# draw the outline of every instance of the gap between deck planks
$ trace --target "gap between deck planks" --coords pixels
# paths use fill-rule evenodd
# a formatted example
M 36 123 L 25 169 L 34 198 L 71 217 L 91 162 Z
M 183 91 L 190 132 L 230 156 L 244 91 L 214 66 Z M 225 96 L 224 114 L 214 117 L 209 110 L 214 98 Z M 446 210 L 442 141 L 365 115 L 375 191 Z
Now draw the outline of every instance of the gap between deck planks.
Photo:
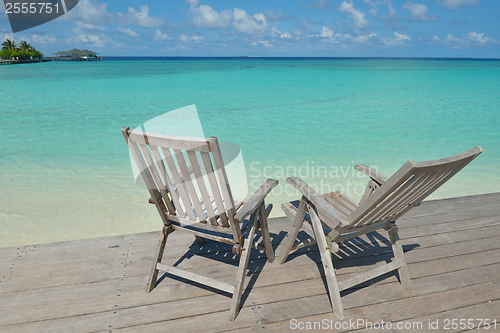
M 199 326 L 204 319 L 216 322 L 220 327 L 207 327 L 207 331 L 212 331 L 242 328 L 246 325 L 257 328 L 269 317 L 286 324 L 294 310 L 288 314 L 278 307 L 296 308 L 315 300 L 326 306 L 314 306 L 301 314 L 334 319 L 328 309 L 328 298 L 316 263 L 320 262 L 317 247 L 311 246 L 312 252 L 300 251 L 282 266 L 270 265 L 254 270 L 253 274 L 260 273 L 249 290 L 242 312 L 232 327 L 225 319 L 231 298 L 168 278 L 160 284 L 156 293 L 146 294 L 141 290 L 149 268 L 151 253 L 137 247 L 151 247 L 150 242 L 156 243 L 155 233 L 101 239 L 22 247 L 23 252 L 16 248 L 0 249 L 0 264 L 12 262 L 16 278 L 6 281 L 1 272 L 0 295 L 11 301 L 3 305 L 2 315 L 10 313 L 11 325 L 0 327 L 2 331 L 18 331 L 47 329 L 81 331 L 116 329 L 118 325 L 133 331 L 142 327 L 145 331 L 179 327 L 196 330 L 197 324 L 189 326 L 196 317 Z M 430 201 L 417 208 L 420 215 L 407 217 L 399 223 L 404 244 L 420 244 L 406 253 L 412 279 L 434 282 L 445 287 L 447 281 L 457 280 L 461 286 L 454 289 L 444 288 L 446 294 L 454 290 L 485 286 L 487 282 L 474 285 L 461 278 L 464 273 L 479 269 L 499 271 L 493 258 L 498 257 L 497 245 L 500 234 L 498 214 L 499 193 L 479 196 L 442 200 L 443 205 Z M 236 265 L 218 264 L 221 254 L 223 261 L 229 261 L 230 254 L 222 247 L 218 254 L 206 254 L 201 256 L 195 251 L 188 267 L 205 271 L 207 275 L 218 273 L 222 279 L 231 279 Z M 362 294 L 364 298 L 379 295 L 373 288 L 389 288 L 388 293 L 401 288 L 393 275 L 369 287 L 348 293 L 342 300 L 347 303 L 353 297 Z M 25 280 L 26 284 L 37 279 L 37 275 L 43 275 L 42 280 L 47 281 L 58 275 L 56 286 L 42 283 L 33 289 L 15 289 L 15 283 L 5 283 Z M 345 278 L 358 267 L 350 265 L 348 260 L 337 260 L 333 263 L 339 267 L 339 277 Z M 180 237 L 172 244 L 173 254 L 181 254 L 193 240 L 186 237 Z M 368 260 L 362 251 L 368 248 L 363 240 L 350 244 L 358 261 Z M 421 298 L 428 294 L 423 290 L 421 295 L 407 294 L 406 298 L 393 297 L 378 305 L 383 309 L 389 303 Z M 280 230 L 290 228 L 282 218 L 270 222 L 271 231 L 275 237 Z M 346 307 L 351 315 L 370 305 L 362 302 Z M 266 257 L 255 250 L 254 264 L 262 267 Z M 178 314 L 170 319 L 163 314 L 173 307 Z M 43 260 L 58 254 L 62 257 L 62 261 L 53 260 L 45 264 Z M 492 296 L 493 294 L 470 288 L 482 297 Z M 109 258 L 98 258 L 103 249 L 110 249 L 106 254 Z M 301 291 L 296 295 L 288 296 L 287 289 Z M 385 242 L 379 241 L 379 250 L 382 255 Z M 206 307 L 195 305 L 204 301 L 213 305 Z M 434 214 L 423 213 L 427 205 Z M 94 298 L 89 293 L 95 290 L 100 296 Z M 113 322 L 112 327 L 103 327 L 104 322 Z M 263 325 L 269 329 L 281 327 L 277 325 Z M 361 269 L 367 269 L 371 265 L 367 262 Z M 74 285 L 71 277 L 80 278 Z M 453 200 L 457 201 L 454 209 L 448 209 L 453 205 Z M 12 291 L 3 290 L 9 284 Z M 106 270 L 110 263 L 116 267 Z M 144 316 L 151 311 L 157 315 Z M 458 227 L 461 231 L 454 230 L 455 222 Z M 489 282 L 498 287 L 498 281 Z M 96 274 L 95 270 L 109 274 Z M 86 281 L 91 275 L 93 283 Z M 268 309 L 264 316 L 261 309 Z M 118 244 L 119 248 L 108 248 Z M 426 273 L 430 266 L 434 270 Z M 425 227 L 432 233 L 425 233 Z M 247 278 L 248 283 L 253 275 Z M 201 264 L 208 260 L 209 264 Z

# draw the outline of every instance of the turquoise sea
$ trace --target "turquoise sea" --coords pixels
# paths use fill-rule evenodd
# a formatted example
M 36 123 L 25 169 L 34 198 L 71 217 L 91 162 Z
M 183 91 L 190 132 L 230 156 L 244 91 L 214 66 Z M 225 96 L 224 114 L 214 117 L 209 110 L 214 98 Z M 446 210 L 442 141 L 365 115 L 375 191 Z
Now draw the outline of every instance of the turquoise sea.
M 161 223 L 155 208 L 147 203 L 149 193 L 134 183 L 127 148 L 120 131 L 122 126 L 137 127 L 148 120 L 175 109 L 195 104 L 206 137 L 217 136 L 220 141 L 235 143 L 240 147 L 244 161 L 249 195 L 268 177 L 277 178 L 281 183 L 268 198 L 275 204 L 273 216 L 282 215 L 280 203 L 299 196 L 285 181 L 286 177 L 297 175 L 315 186 L 321 192 L 340 190 L 358 200 L 367 178 L 360 178 L 353 168 L 354 164 L 368 164 L 389 176 L 408 160 L 429 160 L 458 154 L 480 144 L 485 152 L 430 198 L 442 198 L 500 191 L 500 61 L 429 59 L 353 59 L 175 58 L 131 60 L 110 58 L 101 62 L 59 62 L 6 66 L 0 67 L 0 247 L 78 239 L 159 230 Z

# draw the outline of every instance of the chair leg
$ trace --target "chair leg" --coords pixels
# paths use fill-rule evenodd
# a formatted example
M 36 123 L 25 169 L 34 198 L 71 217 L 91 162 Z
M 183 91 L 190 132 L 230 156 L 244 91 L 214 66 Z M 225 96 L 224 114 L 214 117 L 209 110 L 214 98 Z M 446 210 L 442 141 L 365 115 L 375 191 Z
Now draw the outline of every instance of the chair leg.
M 236 280 L 236 284 L 234 289 L 233 296 L 230 309 L 230 321 L 233 321 L 236 317 L 239 311 L 240 304 L 244 283 L 245 276 L 247 267 L 249 261 L 251 248 L 252 243 L 255 236 L 257 224 L 257 217 L 258 211 L 256 210 L 251 216 L 250 220 L 251 228 L 249 234 L 244 243 L 243 250 L 240 254 L 240 260 Z
M 343 309 L 341 299 L 340 293 L 332 262 L 331 256 L 323 230 L 321 222 L 315 211 L 309 207 L 308 211 L 311 217 L 315 236 L 318 246 L 328 287 L 328 291 L 330 296 L 331 305 L 334 313 L 340 320 L 344 319 Z
M 282 264 L 285 262 L 294 244 L 298 234 L 301 228 L 303 223 L 306 210 L 306 205 L 304 200 L 301 200 L 293 222 L 293 230 L 289 232 L 283 241 L 282 247 L 278 256 L 279 258 L 279 263 Z
M 271 241 L 268 227 L 267 214 L 265 208 L 265 204 L 263 201 L 259 208 L 259 223 L 264 245 L 267 258 L 268 262 L 272 263 L 274 261 L 275 257 L 274 252 Z
M 410 289 L 411 285 L 409 273 L 405 259 L 403 250 L 401 245 L 399 241 L 399 237 L 396 226 L 395 226 L 389 230 L 389 235 L 393 250 L 394 254 L 396 260 L 400 261 L 402 265 L 398 270 L 400 281 L 405 288 Z
M 170 226 L 170 227 L 165 226 L 162 231 L 162 234 L 160 239 L 159 242 L 157 255 L 153 262 L 153 263 L 149 280 L 147 285 L 146 292 L 150 292 L 155 288 L 159 271 L 156 267 L 157 263 L 161 262 L 165 247 L 167 239 L 169 234 L 175 230 Z
M 198 245 L 202 245 L 205 244 L 205 240 L 204 238 L 199 236 L 195 236 L 196 242 L 197 240 Z

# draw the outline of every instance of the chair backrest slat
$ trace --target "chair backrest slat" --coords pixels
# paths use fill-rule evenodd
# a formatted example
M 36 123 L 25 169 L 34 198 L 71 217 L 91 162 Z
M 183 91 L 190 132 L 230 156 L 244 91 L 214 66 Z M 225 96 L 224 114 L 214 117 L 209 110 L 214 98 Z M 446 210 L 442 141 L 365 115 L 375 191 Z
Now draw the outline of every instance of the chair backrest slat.
M 410 209 L 418 204 L 436 190 L 480 154 L 482 150 L 481 146 L 458 155 L 438 160 L 422 162 L 417 163 L 413 161 L 408 162 L 402 167 L 356 209 L 348 218 L 351 226 L 348 227 L 366 225 L 383 220 L 395 221 L 403 215 Z
M 218 186 L 217 181 L 210 157 L 208 153 L 202 152 L 201 151 L 201 155 L 205 172 L 207 175 L 212 191 L 216 205 L 217 210 L 216 213 L 220 218 L 221 222 L 223 226 L 228 226 L 228 220 L 225 213 L 223 202 Z
M 172 182 L 174 186 L 178 191 L 182 201 L 183 207 L 176 207 L 178 212 L 181 213 L 181 210 L 185 212 L 190 220 L 197 220 L 192 209 L 192 202 L 183 179 L 181 179 L 179 170 L 178 170 L 171 153 L 169 148 L 162 147 L 162 151 L 172 176 Z
M 210 221 L 213 226 L 217 224 L 216 220 L 210 197 L 210 195 L 207 190 L 203 177 L 196 153 L 195 151 L 186 151 L 195 176 L 202 198 L 202 202 L 207 212 L 207 216 L 209 216 Z
M 157 165 L 159 168 L 164 181 L 160 190 L 160 192 L 168 207 L 170 214 L 175 214 L 175 209 L 172 204 L 170 198 L 165 189 L 168 188 L 172 188 L 172 187 L 169 182 L 169 176 L 165 166 L 164 162 L 161 157 L 158 147 L 153 146 L 151 147 L 150 147 Z
M 438 184 L 434 185 L 437 189 L 451 178 L 470 162 L 471 161 L 464 163 L 454 167 L 445 177 L 441 177 L 439 180 Z M 420 202 L 433 192 L 434 190 L 433 188 L 429 188 L 428 187 L 427 192 L 421 193 L 421 197 L 414 199 L 415 202 Z M 408 205 L 408 206 L 402 209 L 400 214 L 402 215 L 406 213 L 407 211 L 413 207 L 413 205 Z
M 393 204 L 396 204 L 402 200 L 414 186 L 418 186 L 418 184 L 422 181 L 421 177 L 418 177 L 414 174 L 410 179 L 394 191 L 386 201 L 385 205 L 379 205 L 363 217 L 356 225 L 365 225 L 371 222 L 376 221 L 389 210 L 393 207 Z
M 146 164 L 148 167 L 149 171 L 151 174 L 157 189 L 161 194 L 164 200 L 167 207 L 169 207 L 168 200 L 169 199 L 168 195 L 165 190 L 165 185 L 162 180 L 158 172 L 157 166 L 155 164 L 149 150 L 147 146 L 143 144 L 139 144 L 139 147 L 145 160 Z
M 240 236 L 239 227 L 234 226 L 234 204 L 218 143 L 216 138 L 202 139 L 162 135 L 123 128 L 122 132 L 133 157 L 165 223 L 167 223 L 169 218 L 188 220 L 195 222 L 205 222 L 209 219 L 211 224 L 232 228 L 234 236 Z M 156 193 L 161 192 L 161 197 Z
M 174 154 L 181 170 L 182 175 L 185 180 L 190 180 L 183 183 L 186 185 L 195 212 L 199 221 L 205 221 L 205 217 L 200 205 L 200 200 L 194 186 L 194 182 L 191 179 L 191 175 L 190 174 L 183 154 L 181 150 L 174 149 Z
M 231 191 L 229 191 L 229 182 L 227 177 L 227 173 L 223 172 L 224 168 L 223 164 L 222 155 L 218 143 L 217 139 L 214 137 L 210 139 L 210 146 L 212 153 L 213 160 L 216 168 L 220 187 L 224 200 L 224 209 L 228 214 L 235 215 L 234 200 L 232 196 Z
M 169 171 L 166 169 L 170 170 L 170 168 L 167 162 L 167 165 L 165 169 L 166 173 L 166 185 L 169 191 L 170 196 L 173 203 L 173 204 L 176 208 L 173 213 L 170 214 L 175 215 L 177 215 L 184 218 L 186 217 L 180 201 L 181 200 L 180 193 L 175 184 L 173 181 L 173 176 L 170 176 Z M 163 147 L 157 147 L 157 148 L 159 152 L 160 150 L 164 157 L 165 155 L 170 153 L 169 150 L 166 154 Z M 164 161 L 162 158 L 162 162 L 164 166 L 165 165 Z

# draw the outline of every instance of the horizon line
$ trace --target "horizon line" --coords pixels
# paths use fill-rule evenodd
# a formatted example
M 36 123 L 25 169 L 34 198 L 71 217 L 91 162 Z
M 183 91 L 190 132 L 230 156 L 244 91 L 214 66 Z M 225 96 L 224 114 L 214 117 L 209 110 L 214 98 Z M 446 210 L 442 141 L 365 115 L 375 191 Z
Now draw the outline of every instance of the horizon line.
M 385 60 L 383 59 L 392 60 L 495 60 L 500 61 L 500 58 L 476 57 L 397 57 L 375 56 L 360 57 L 356 56 L 344 57 L 346 56 L 341 57 L 331 56 L 333 57 L 323 56 L 247 56 L 243 55 L 239 56 L 134 56 L 136 55 L 122 56 L 110 55 L 104 57 L 119 58 L 201 58 L 205 59 L 216 58 L 247 59 L 256 58 L 279 59 L 378 59 Z

